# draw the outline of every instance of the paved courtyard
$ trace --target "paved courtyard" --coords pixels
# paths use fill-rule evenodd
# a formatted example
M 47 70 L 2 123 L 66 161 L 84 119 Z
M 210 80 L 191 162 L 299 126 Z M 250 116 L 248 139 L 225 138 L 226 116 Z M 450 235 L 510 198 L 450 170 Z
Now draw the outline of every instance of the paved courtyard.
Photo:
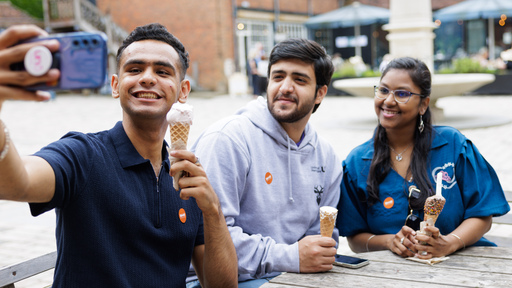
M 123 116 L 118 100 L 105 96 L 58 95 L 55 100 L 43 103 L 9 101 L 5 103 L 0 117 L 10 129 L 11 137 L 21 155 L 33 153 L 45 145 L 58 139 L 68 131 L 90 132 L 109 129 Z M 480 151 L 495 169 L 506 191 L 512 191 L 512 96 L 468 96 L 441 98 L 437 105 L 445 110 L 446 121 L 437 124 L 448 124 L 460 128 L 463 133 L 474 142 Z M 53 211 L 36 218 L 31 216 L 27 204 L 14 202 L 0 201 L 0 267 L 12 264 L 55 250 L 55 216 Z M 327 97 L 310 121 L 321 135 L 333 145 L 340 158 L 344 159 L 351 149 L 370 138 L 375 124 L 375 118 L 372 98 L 348 97 Z M 194 141 L 205 128 L 215 121 L 231 114 L 253 98 L 241 97 L 234 98 L 224 95 L 215 96 L 193 93 L 188 102 L 195 107 L 195 121 L 190 133 L 190 144 Z M 21 282 L 16 287 L 24 288 L 41 287 L 52 282 L 52 270 Z M 495 225 L 488 234 L 492 235 L 512 237 L 512 225 Z M 345 240 L 341 238 L 339 251 L 346 254 L 351 253 Z M 502 125 L 474 129 L 466 127 L 469 122 L 473 126 L 484 126 L 489 123 Z

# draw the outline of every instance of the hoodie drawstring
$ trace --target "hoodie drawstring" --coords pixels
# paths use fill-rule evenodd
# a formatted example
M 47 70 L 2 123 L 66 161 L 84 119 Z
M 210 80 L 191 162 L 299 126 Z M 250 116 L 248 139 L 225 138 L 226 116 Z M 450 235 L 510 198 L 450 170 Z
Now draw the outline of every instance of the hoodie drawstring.
M 291 167 L 291 155 L 290 140 L 291 140 L 288 135 L 287 137 L 288 149 L 288 170 L 289 188 L 289 200 L 292 202 L 294 202 L 293 194 L 292 190 L 292 186 Z

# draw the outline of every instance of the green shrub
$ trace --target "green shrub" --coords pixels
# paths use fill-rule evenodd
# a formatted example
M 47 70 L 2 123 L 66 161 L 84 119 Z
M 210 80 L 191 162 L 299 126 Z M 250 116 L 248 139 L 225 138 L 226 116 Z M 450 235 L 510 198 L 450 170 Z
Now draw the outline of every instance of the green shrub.
M 468 58 L 460 58 L 452 60 L 450 67 L 446 67 L 439 70 L 437 73 L 441 74 L 464 73 L 492 73 L 496 72 L 480 65 L 479 61 L 474 59 Z
M 355 69 L 352 65 L 344 64 L 341 68 L 335 71 L 332 78 L 350 78 L 357 77 L 357 74 Z
M 38 19 L 43 19 L 43 7 L 42 0 L 11 0 L 10 2 L 16 7 L 25 12 L 31 16 Z
M 381 76 L 381 72 L 377 70 L 373 70 L 369 69 L 369 70 L 364 71 L 361 76 L 362 77 L 379 77 Z

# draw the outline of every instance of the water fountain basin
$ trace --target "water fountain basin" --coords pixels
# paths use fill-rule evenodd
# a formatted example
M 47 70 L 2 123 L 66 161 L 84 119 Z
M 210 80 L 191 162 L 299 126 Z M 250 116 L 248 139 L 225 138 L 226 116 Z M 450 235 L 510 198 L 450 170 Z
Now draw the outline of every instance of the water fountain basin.
M 486 73 L 462 73 L 460 74 L 434 74 L 432 77 L 432 88 L 430 104 L 434 119 L 440 121 L 444 120 L 444 114 L 442 109 L 436 106 L 436 103 L 439 98 L 451 96 L 460 96 L 477 89 L 487 84 L 492 83 L 495 79 L 495 75 Z M 354 78 L 337 80 L 333 82 L 333 87 L 337 89 L 342 90 L 354 96 L 370 97 L 374 97 L 373 87 L 379 84 L 380 77 L 367 77 L 365 78 Z

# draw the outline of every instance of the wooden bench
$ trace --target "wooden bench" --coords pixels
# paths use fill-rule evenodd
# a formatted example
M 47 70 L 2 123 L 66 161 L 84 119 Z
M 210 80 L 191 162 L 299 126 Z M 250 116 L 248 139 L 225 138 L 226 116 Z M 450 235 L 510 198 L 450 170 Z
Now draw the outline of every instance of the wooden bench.
M 38 274 L 54 268 L 56 263 L 57 256 L 57 252 L 56 251 L 16 264 L 10 266 L 0 267 L 0 288 L 15 288 L 15 283 Z

